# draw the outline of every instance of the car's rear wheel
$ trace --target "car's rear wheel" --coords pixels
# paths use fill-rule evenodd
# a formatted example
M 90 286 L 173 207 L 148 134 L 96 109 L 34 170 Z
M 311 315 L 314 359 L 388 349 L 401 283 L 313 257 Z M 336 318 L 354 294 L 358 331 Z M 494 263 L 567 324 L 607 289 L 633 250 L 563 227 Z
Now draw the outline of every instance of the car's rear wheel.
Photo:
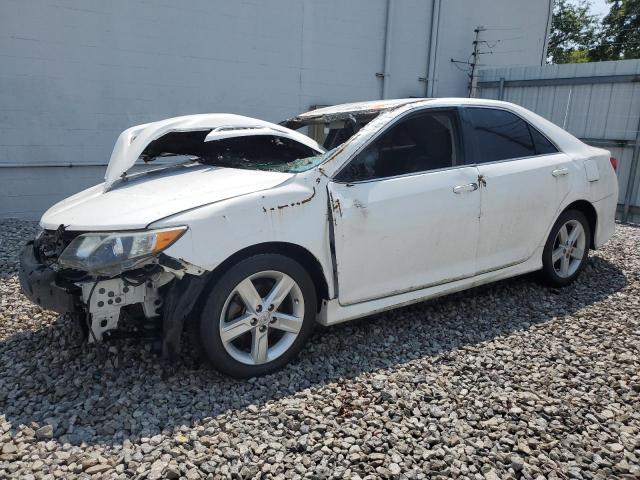
M 569 210 L 562 213 L 552 228 L 543 252 L 543 264 L 542 275 L 545 282 L 553 286 L 561 287 L 567 285 L 575 280 L 587 263 L 591 235 L 589 222 L 581 211 Z
M 261 254 L 246 259 L 233 266 L 219 278 L 209 294 L 200 318 L 200 334 L 203 350 L 215 368 L 228 375 L 239 378 L 246 378 L 266 374 L 281 367 L 298 354 L 313 328 L 316 311 L 316 294 L 312 279 L 303 267 L 291 258 L 278 254 Z

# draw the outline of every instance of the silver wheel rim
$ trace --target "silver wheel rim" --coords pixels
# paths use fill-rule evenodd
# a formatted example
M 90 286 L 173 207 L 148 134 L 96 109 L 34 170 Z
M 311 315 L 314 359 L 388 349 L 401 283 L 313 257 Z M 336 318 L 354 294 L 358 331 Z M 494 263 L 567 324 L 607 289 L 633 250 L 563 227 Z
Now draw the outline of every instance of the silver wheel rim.
M 300 288 L 294 280 L 283 272 L 273 271 L 261 271 L 246 278 L 234 288 L 224 303 L 219 321 L 219 332 L 224 348 L 235 360 L 248 365 L 257 365 L 271 362 L 285 353 L 296 340 L 302 327 L 305 309 L 303 296 Z
M 586 244 L 586 235 L 581 223 L 576 220 L 568 220 L 560 229 L 557 234 L 552 251 L 552 261 L 553 267 L 557 275 L 562 278 L 567 278 L 573 275 L 578 269 L 582 263 Z

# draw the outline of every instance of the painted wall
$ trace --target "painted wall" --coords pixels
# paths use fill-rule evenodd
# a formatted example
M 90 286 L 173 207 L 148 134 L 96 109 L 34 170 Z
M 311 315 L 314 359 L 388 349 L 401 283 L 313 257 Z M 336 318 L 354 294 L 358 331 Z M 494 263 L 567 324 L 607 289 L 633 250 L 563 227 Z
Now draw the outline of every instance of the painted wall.
M 480 57 L 483 64 L 540 64 L 548 20 L 548 2 L 523 0 L 392 0 L 387 73 L 385 80 L 375 75 L 384 71 L 387 0 L 244 0 L 138 1 L 58 0 L 0 0 L 0 217 L 37 218 L 51 203 L 100 181 L 117 135 L 128 126 L 178 115 L 207 112 L 232 112 L 278 121 L 317 105 L 381 98 L 384 80 L 388 82 L 388 97 L 426 96 L 429 57 L 435 62 L 433 96 L 465 96 L 468 79 L 465 65 L 452 65 L 450 58 L 467 60 L 472 50 L 473 29 L 482 23 L 492 27 L 490 39 L 503 39 L 493 54 Z M 434 2 L 443 4 L 434 23 Z
M 442 0 L 437 45 L 435 83 L 432 95 L 441 97 L 467 95 L 468 79 L 467 73 L 459 69 L 466 69 L 467 65 L 451 62 L 451 59 L 462 61 L 470 61 L 471 45 L 474 40 L 473 30 L 480 25 L 483 29 L 479 34 L 478 63 L 481 67 L 504 66 L 541 65 L 546 53 L 546 37 L 549 26 L 552 1 L 544 0 L 527 1 L 513 0 L 476 1 L 462 0 Z

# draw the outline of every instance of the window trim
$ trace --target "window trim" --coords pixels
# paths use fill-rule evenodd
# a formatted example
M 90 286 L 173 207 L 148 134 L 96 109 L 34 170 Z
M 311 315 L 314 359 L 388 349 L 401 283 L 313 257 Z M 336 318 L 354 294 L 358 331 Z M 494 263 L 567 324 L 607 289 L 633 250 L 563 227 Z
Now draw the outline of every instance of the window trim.
M 532 143 L 535 150 L 535 142 L 531 133 L 531 129 L 536 131 L 545 138 L 556 150 L 556 152 L 531 155 L 510 158 L 488 162 L 479 162 L 467 164 L 465 166 L 475 167 L 513 161 L 522 160 L 560 154 L 564 153 L 553 140 L 548 137 L 545 133 L 541 131 L 524 118 L 518 113 L 512 110 L 500 106 L 486 105 L 465 105 L 460 107 L 463 126 L 463 135 L 468 143 L 468 149 L 476 154 L 480 151 L 477 146 L 475 133 L 472 132 L 473 123 L 467 114 L 469 109 L 489 109 L 503 111 L 511 114 L 522 120 L 528 128 Z
M 346 185 L 353 185 L 414 176 L 467 167 L 466 163 L 457 163 L 448 167 L 396 175 L 363 180 L 351 181 L 352 182 L 336 179 L 342 172 L 363 150 L 376 141 L 384 134 L 400 122 L 410 119 L 411 117 L 431 114 L 441 112 L 449 113 L 452 117 L 454 129 L 456 150 L 463 161 L 466 156 L 466 144 L 464 140 L 463 128 L 461 119 L 460 106 L 446 106 L 442 107 L 428 107 L 415 111 L 410 111 L 398 117 L 377 132 L 355 151 L 332 176 L 331 181 L 335 183 Z

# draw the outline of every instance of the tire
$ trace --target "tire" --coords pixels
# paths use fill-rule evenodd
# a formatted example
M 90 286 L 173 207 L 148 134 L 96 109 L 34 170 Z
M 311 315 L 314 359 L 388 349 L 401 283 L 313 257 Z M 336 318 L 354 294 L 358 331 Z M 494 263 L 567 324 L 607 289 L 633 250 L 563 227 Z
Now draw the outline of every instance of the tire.
M 201 313 L 199 329 L 202 350 L 214 368 L 227 375 L 237 378 L 246 378 L 260 376 L 277 370 L 297 356 L 314 328 L 317 304 L 314 284 L 308 272 L 295 260 L 280 254 L 260 254 L 242 260 L 221 275 L 209 293 Z M 285 291 L 289 292 L 283 297 Z
M 559 287 L 567 286 L 575 280 L 586 265 L 589 251 L 591 234 L 589 222 L 584 214 L 577 210 L 568 210 L 561 214 L 552 228 L 544 248 L 542 258 L 543 267 L 541 273 L 542 281 L 550 286 Z M 572 234 L 578 236 L 570 246 L 566 242 L 572 240 Z M 563 228 L 565 233 L 561 234 Z

